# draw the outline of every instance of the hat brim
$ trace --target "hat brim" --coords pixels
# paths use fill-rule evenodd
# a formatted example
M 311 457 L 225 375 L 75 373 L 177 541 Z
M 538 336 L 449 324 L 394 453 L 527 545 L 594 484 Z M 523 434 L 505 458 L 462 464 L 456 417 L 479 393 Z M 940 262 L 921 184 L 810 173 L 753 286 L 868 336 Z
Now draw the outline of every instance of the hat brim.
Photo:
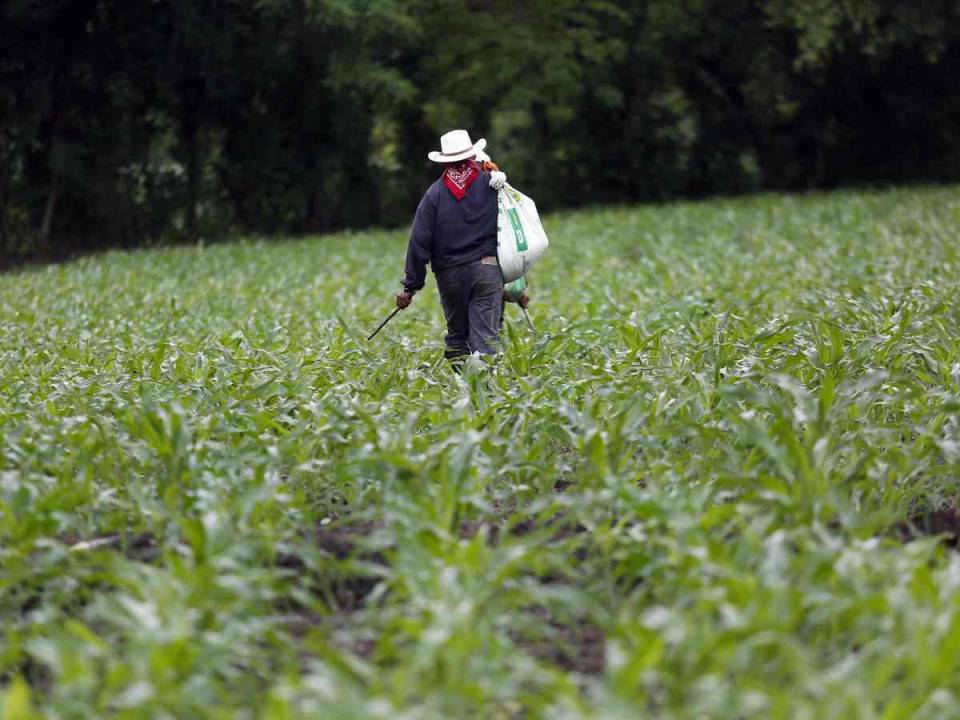
M 428 159 L 436 163 L 448 163 L 460 161 L 474 156 L 486 147 L 486 142 L 485 138 L 481 138 L 476 142 L 472 148 L 456 154 L 446 155 L 437 151 L 431 151 L 428 155 Z

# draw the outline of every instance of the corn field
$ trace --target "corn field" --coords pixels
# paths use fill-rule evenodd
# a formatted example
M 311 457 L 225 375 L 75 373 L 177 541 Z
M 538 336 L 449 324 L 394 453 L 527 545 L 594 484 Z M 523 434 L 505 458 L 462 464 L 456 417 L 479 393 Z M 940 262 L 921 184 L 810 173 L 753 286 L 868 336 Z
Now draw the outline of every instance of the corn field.
M 0 704 L 5 718 L 624 718 L 960 718 L 960 488 L 960 269 L 958 188 L 942 187 L 739 199 L 570 212 L 545 218 L 552 248 L 530 276 L 532 333 L 515 306 L 507 306 L 501 357 L 494 365 L 472 360 L 459 376 L 443 361 L 443 317 L 432 283 L 373 340 L 365 338 L 393 307 L 406 239 L 403 232 L 357 233 L 297 240 L 109 253 L 0 276 Z

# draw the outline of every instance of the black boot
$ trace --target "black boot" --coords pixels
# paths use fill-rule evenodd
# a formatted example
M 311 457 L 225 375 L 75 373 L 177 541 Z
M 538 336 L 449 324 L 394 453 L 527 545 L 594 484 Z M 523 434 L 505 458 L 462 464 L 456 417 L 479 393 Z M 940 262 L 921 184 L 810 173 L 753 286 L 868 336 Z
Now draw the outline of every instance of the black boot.
M 465 359 L 469 355 L 459 350 L 445 350 L 444 355 L 445 359 L 449 362 L 452 369 L 455 373 L 460 374 L 462 371 L 464 365 Z

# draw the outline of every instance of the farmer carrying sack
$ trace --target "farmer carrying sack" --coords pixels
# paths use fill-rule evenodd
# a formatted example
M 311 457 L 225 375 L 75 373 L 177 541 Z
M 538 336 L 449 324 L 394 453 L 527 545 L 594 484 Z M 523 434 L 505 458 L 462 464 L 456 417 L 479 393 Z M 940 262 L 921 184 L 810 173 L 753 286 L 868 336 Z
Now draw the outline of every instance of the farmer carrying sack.
M 526 273 L 540 257 L 548 247 L 549 242 L 541 223 L 534 201 L 516 190 L 507 183 L 498 192 L 498 258 L 504 282 L 509 283 Z

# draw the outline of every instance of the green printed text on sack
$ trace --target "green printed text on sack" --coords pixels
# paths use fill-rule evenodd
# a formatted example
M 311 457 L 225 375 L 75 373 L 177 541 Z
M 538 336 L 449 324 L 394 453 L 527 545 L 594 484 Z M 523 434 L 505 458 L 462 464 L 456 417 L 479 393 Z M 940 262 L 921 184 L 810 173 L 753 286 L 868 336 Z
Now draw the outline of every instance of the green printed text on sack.
M 526 251 L 528 247 L 527 241 L 518 212 L 515 208 L 508 208 L 507 213 L 513 229 L 516 242 L 517 251 Z

